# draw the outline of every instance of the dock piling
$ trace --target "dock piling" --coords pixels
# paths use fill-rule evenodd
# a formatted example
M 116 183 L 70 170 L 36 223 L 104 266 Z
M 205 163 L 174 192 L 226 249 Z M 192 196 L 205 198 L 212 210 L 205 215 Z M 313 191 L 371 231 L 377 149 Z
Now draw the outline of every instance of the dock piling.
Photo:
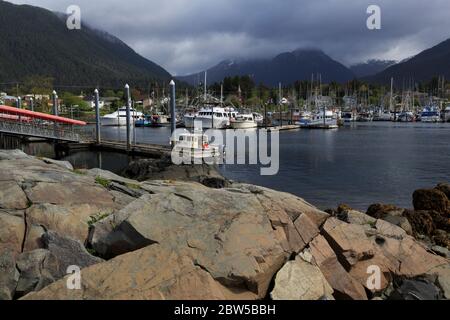
M 56 116 L 58 116 L 58 107 L 57 103 L 58 97 L 56 91 L 53 91 L 52 95 L 53 103 L 53 114 Z
M 100 144 L 101 142 L 101 126 L 100 117 L 99 98 L 99 93 L 98 89 L 95 89 L 94 93 L 95 97 L 95 102 L 96 120 L 96 140 L 97 144 Z
M 125 85 L 125 86 L 127 102 L 126 103 L 126 126 L 127 146 L 127 150 L 130 151 L 131 149 L 131 118 L 131 107 L 130 103 L 131 101 L 130 92 L 130 88 L 128 84 Z
M 176 131 L 176 86 L 174 80 L 171 80 L 170 85 L 169 83 L 170 91 L 170 103 L 171 123 L 171 143 L 173 146 L 174 142 L 173 140 L 172 142 L 174 132 Z

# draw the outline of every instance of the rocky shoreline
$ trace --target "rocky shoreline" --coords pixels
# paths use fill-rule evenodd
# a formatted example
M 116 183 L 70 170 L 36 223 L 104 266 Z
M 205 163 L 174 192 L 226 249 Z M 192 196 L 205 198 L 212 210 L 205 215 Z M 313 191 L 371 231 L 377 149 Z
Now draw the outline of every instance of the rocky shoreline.
M 100 169 L 74 170 L 69 163 L 29 156 L 20 151 L 0 151 L 0 300 L 23 299 L 226 299 L 249 300 L 272 299 L 309 300 L 450 299 L 449 231 L 450 203 L 450 185 L 442 184 L 431 190 L 418 190 L 413 195 L 414 211 L 387 205 L 372 205 L 365 214 L 343 205 L 335 210 L 321 211 L 297 196 L 252 185 L 228 181 L 210 167 L 171 167 L 167 160 L 142 161 L 130 165 L 123 177 Z M 81 270 L 81 288 L 75 291 L 67 288 L 69 266 L 78 266 Z

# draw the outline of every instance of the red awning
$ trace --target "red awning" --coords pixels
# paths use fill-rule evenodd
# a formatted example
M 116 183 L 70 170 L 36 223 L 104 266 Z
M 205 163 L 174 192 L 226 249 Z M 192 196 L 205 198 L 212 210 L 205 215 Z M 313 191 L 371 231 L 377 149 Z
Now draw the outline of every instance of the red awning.
M 85 126 L 86 122 L 71 119 L 52 115 L 47 114 L 38 112 L 35 112 L 23 109 L 18 109 L 18 108 L 0 105 L 0 113 L 4 113 L 27 117 L 31 118 L 45 120 L 65 124 Z

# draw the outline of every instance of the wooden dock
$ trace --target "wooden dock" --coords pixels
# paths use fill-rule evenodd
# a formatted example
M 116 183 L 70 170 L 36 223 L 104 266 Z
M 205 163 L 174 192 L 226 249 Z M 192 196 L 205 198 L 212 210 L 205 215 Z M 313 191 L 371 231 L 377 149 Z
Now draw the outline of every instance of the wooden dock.
M 299 125 L 282 125 L 284 126 L 279 126 L 267 127 L 267 130 L 270 131 L 283 131 L 296 130 L 301 128 L 301 126 Z
M 58 149 L 67 152 L 81 151 L 85 150 L 96 151 L 108 151 L 122 153 L 131 155 L 148 157 L 153 158 L 159 158 L 163 156 L 170 156 L 171 152 L 170 146 L 159 145 L 153 144 L 133 144 L 130 150 L 127 149 L 127 145 L 125 142 L 115 141 L 101 141 L 100 145 L 95 142 L 73 143 L 64 143 L 58 144 Z

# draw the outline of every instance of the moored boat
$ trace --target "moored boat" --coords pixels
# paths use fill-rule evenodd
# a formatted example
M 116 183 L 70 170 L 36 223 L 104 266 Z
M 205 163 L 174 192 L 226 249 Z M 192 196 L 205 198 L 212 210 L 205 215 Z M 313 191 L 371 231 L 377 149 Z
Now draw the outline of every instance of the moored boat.
M 416 119 L 413 112 L 407 111 L 403 111 L 405 112 L 401 112 L 397 117 L 397 121 L 400 122 L 414 122 Z
M 445 122 L 450 122 L 450 105 L 449 105 L 445 108 L 443 118 Z
M 198 113 L 189 113 L 184 115 L 184 122 L 186 128 L 194 128 L 195 122 L 198 121 L 201 123 L 203 129 L 212 129 L 210 128 L 219 129 L 223 129 L 228 128 L 231 124 L 231 119 L 236 118 L 238 114 L 235 110 L 231 108 L 213 107 L 209 107 L 201 109 Z
M 300 127 L 309 128 L 314 128 L 333 129 L 338 128 L 337 118 L 335 117 L 334 113 L 330 110 L 325 110 L 323 111 L 319 111 L 313 114 L 310 120 L 308 121 L 304 124 L 299 124 L 302 126 Z
M 223 155 L 223 147 L 221 152 L 221 146 L 215 145 L 210 144 L 208 136 L 202 133 L 184 133 L 179 135 L 174 143 L 173 152 L 177 153 L 181 157 L 191 159 L 204 159 L 215 158 L 219 157 Z
M 101 118 L 101 122 L 102 126 L 126 126 L 127 118 L 127 108 L 125 107 L 121 107 L 115 112 L 111 114 L 108 114 L 102 117 Z M 130 110 L 130 120 L 131 122 L 139 120 L 140 118 L 144 116 L 143 113 L 139 112 L 132 108 Z
M 421 122 L 432 123 L 440 122 L 441 121 L 441 117 L 440 113 L 437 108 L 433 106 L 429 106 L 424 108 L 420 115 Z
M 231 128 L 236 129 L 247 129 L 256 128 L 258 127 L 258 123 L 255 119 L 254 115 L 252 114 L 239 114 L 237 117 L 230 120 Z

